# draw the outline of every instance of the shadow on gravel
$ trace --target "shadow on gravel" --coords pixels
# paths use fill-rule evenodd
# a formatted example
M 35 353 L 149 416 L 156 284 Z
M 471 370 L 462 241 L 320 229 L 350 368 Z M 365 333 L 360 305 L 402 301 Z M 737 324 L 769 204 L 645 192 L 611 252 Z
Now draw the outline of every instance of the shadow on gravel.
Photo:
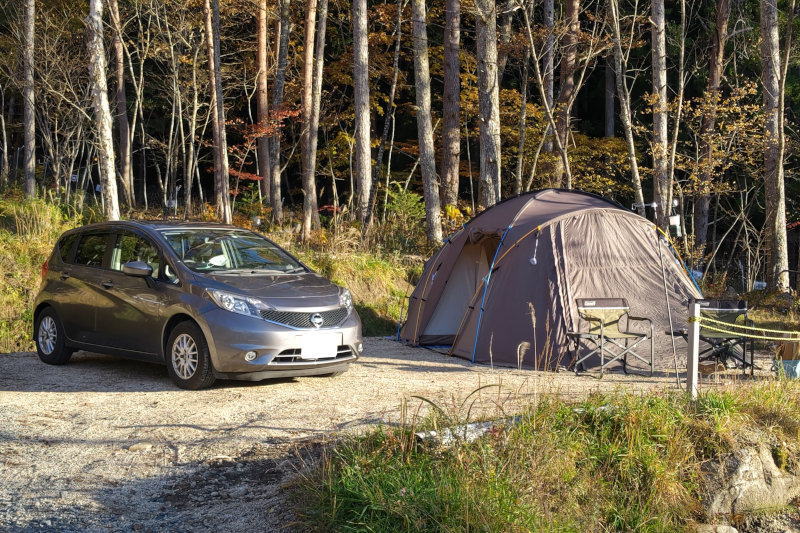
M 260 443 L 238 457 L 218 456 L 205 461 L 176 465 L 168 475 L 134 479 L 118 485 L 100 488 L 92 495 L 93 505 L 87 506 L 58 507 L 57 500 L 46 509 L 39 509 L 38 517 L 27 523 L 11 525 L 10 531 L 85 531 L 89 530 L 116 531 L 224 531 L 228 532 L 273 531 L 288 532 L 301 531 L 292 512 L 287 484 L 300 470 L 314 462 L 319 455 L 322 445 L 318 442 L 307 441 L 291 446 L 268 447 Z
M 29 352 L 0 355 L 0 392 L 142 392 L 169 391 L 182 392 L 170 380 L 165 366 L 155 363 L 81 351 L 74 354 L 70 362 L 63 366 L 53 366 L 42 363 L 35 353 Z M 210 390 L 221 388 L 244 388 L 291 382 L 292 378 L 256 382 L 221 380 Z M 189 394 L 197 394 L 197 391 L 185 391 Z

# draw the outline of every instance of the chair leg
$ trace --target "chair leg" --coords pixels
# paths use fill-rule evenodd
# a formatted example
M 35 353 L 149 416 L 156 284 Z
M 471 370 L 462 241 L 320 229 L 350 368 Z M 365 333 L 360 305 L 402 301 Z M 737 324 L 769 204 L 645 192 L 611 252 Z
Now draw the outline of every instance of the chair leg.
M 651 325 L 650 346 L 650 377 L 653 377 L 654 373 L 654 331 Z
M 623 364 L 623 370 L 624 374 L 628 375 L 627 361 L 628 355 L 629 354 L 625 353 L 622 364 Z M 628 339 L 625 339 L 624 343 L 625 347 L 626 351 L 627 350 L 629 343 Z

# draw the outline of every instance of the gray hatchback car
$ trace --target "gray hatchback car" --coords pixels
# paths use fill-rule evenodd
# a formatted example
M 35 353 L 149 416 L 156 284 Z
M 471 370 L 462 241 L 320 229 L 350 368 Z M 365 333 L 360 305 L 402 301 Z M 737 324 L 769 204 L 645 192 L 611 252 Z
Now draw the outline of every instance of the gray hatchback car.
M 35 302 L 33 333 L 40 359 L 47 364 L 66 364 L 75 350 L 81 349 L 164 363 L 172 379 L 180 388 L 199 389 L 210 386 L 218 378 L 248 380 L 317 375 L 333 375 L 343 372 L 362 352 L 361 322 L 353 307 L 351 293 L 315 273 L 266 237 L 226 224 L 124 221 L 90 225 L 66 232 L 58 241 L 49 259 L 42 266 L 42 284 Z

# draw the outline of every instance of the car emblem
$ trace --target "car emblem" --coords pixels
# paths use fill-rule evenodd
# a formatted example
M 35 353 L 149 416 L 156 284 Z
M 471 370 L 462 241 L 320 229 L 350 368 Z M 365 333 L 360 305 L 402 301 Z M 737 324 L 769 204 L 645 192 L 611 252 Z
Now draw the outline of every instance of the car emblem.
M 324 321 L 324 319 L 321 314 L 317 313 L 310 315 L 310 322 L 315 326 L 313 327 L 319 328 L 323 325 Z

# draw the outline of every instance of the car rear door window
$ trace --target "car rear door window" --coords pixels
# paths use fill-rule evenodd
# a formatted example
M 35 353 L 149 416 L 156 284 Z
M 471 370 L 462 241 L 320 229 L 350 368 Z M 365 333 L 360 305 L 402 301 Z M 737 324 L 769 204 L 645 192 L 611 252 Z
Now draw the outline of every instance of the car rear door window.
M 90 234 L 82 236 L 77 249 L 75 255 L 74 263 L 87 266 L 96 267 L 102 267 L 107 246 L 108 234 Z
M 148 240 L 143 237 L 129 232 L 119 233 L 111 258 L 111 269 L 121 271 L 124 264 L 133 261 L 140 261 L 149 264 L 153 270 L 151 276 L 156 279 L 159 275 L 161 261 L 158 249 Z
M 74 233 L 63 237 L 62 237 L 58 244 L 58 251 L 61 261 L 65 263 L 69 262 L 71 252 L 74 244 L 79 234 Z

